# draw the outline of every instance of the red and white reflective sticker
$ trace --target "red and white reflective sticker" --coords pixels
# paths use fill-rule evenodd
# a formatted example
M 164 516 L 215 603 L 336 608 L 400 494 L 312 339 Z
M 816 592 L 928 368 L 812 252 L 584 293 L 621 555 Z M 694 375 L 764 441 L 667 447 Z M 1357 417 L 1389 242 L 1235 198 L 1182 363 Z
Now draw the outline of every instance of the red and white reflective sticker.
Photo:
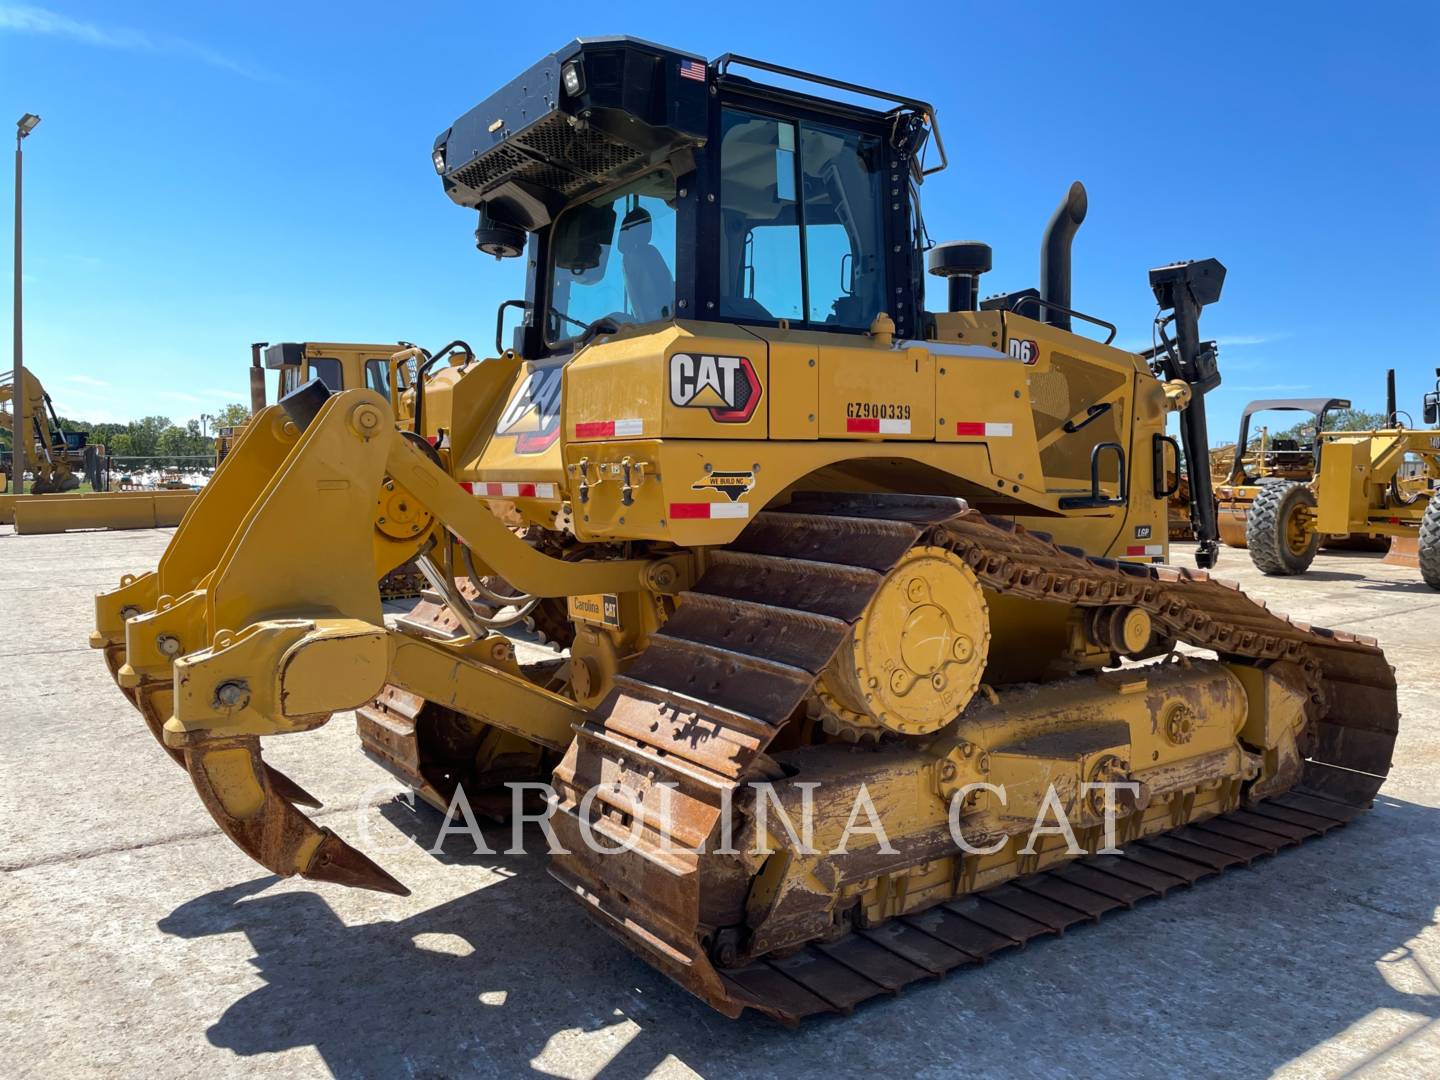
M 907 419 L 848 418 L 846 425 L 847 433 L 900 434 L 911 434 L 911 421 Z
M 987 422 L 962 422 L 956 422 L 956 434 L 960 436 L 999 437 L 1008 437 L 1013 436 L 1013 424 L 1008 422 L 1003 423 Z
M 644 426 L 642 419 L 631 418 L 627 419 L 582 422 L 575 425 L 575 438 L 580 439 L 606 438 L 642 435 Z
M 670 518 L 679 520 L 690 519 L 743 519 L 749 516 L 748 502 L 682 502 L 670 504 Z
M 478 497 L 511 498 L 531 498 L 552 499 L 556 498 L 556 486 L 550 483 L 510 482 L 464 482 L 460 485 Z
M 1126 557 L 1134 557 L 1163 556 L 1164 552 L 1164 545 L 1152 544 L 1150 545 L 1131 545 L 1126 547 Z

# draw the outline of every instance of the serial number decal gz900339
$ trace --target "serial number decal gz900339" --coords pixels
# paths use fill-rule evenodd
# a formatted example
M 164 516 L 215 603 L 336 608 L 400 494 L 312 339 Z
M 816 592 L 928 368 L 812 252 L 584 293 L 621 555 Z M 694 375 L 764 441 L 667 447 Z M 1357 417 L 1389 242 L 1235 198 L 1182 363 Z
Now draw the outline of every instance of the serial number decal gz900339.
M 912 407 L 908 404 L 873 402 L 848 402 L 847 407 L 847 419 L 869 419 L 910 420 Z
M 853 434 L 911 435 L 911 405 L 899 403 L 871 402 L 848 402 L 847 407 L 846 432 Z

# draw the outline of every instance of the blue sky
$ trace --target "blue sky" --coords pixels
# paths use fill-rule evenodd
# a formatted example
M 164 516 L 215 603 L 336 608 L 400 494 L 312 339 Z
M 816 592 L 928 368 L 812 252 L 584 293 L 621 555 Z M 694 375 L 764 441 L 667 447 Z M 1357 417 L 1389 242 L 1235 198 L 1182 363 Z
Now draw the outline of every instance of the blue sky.
M 937 105 L 952 167 L 925 184 L 927 225 L 935 239 L 983 238 L 996 250 L 985 292 L 1034 284 L 1041 228 L 1072 178 L 1087 183 L 1091 213 L 1076 243 L 1075 306 L 1119 323 L 1121 344 L 1148 345 L 1153 311 L 1145 270 L 1173 259 L 1218 256 L 1230 269 L 1224 298 L 1202 325 L 1222 342 L 1223 387 L 1211 397 L 1212 440 L 1232 436 L 1239 408 L 1249 398 L 1334 393 L 1380 409 L 1385 366 L 1399 368 L 1401 398 L 1412 406 L 1434 382 L 1440 158 L 1440 18 L 1436 4 L 1238 4 L 1156 5 L 838 4 L 820 5 L 382 4 L 0 3 L 0 103 L 16 116 L 31 110 L 45 119 L 26 147 L 26 354 L 66 413 L 107 421 L 158 412 L 182 419 L 245 397 L 250 340 L 492 341 L 496 303 L 523 291 L 518 263 L 495 263 L 472 248 L 473 216 L 446 201 L 428 162 L 433 135 L 531 62 L 574 36 L 628 32 L 705 54 L 743 52 L 927 98 Z M 8 254 L 10 185 L 5 171 L 2 249 Z

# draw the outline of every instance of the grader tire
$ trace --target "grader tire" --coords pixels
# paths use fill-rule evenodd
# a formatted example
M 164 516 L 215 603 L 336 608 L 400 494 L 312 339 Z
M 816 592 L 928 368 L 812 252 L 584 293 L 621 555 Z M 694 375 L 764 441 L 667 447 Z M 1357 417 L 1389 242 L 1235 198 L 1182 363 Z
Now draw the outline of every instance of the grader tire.
M 1432 495 L 1422 520 L 1418 543 L 1418 559 L 1423 581 L 1432 588 L 1440 591 L 1440 493 Z
M 1247 543 L 1254 565 L 1266 575 L 1293 575 L 1303 573 L 1311 564 L 1320 545 L 1321 535 L 1312 529 L 1301 532 L 1296 521 L 1296 515 L 1307 509 L 1312 511 L 1316 506 L 1316 494 L 1306 485 L 1294 481 L 1263 486 L 1249 510 L 1246 523 Z

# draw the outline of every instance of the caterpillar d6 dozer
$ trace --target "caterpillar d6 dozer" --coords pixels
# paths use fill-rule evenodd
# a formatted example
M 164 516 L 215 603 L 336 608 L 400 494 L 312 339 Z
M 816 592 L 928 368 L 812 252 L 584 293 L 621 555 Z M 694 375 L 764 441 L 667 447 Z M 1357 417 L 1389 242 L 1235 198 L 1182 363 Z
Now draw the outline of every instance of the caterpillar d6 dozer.
M 1076 333 L 1070 296 L 1070 243 L 1087 210 L 1084 188 L 1073 185 L 1044 232 L 1039 286 L 976 302 L 991 249 L 971 241 L 928 248 L 929 272 L 947 279 L 947 311 L 926 310 L 919 185 L 945 161 L 932 109 L 922 102 L 729 55 L 713 62 L 626 38 L 572 42 L 458 120 L 436 140 L 432 162 L 451 201 L 477 211 L 480 250 L 527 260 L 527 290 L 513 344 L 444 383 L 420 381 L 416 409 L 447 418 L 433 446 L 374 392 L 305 385 L 254 418 L 154 569 L 99 597 L 93 642 L 229 837 L 273 873 L 401 893 L 392 876 L 296 808 L 314 800 L 262 761 L 261 743 L 357 708 L 364 745 L 438 807 L 512 779 L 552 779 L 553 876 L 627 946 L 728 1016 L 753 1008 L 785 1021 L 853 1005 L 1329 831 L 1367 807 L 1388 770 L 1398 720 L 1393 672 L 1375 642 L 1292 623 L 1204 573 L 1164 565 L 1174 411 L 1192 461 L 1206 460 L 1204 392 L 1218 383 L 1215 349 L 1199 337 L 1200 309 L 1218 300 L 1225 269 L 1212 259 L 1150 271 L 1163 347 L 1153 362 Z M 497 577 L 530 602 L 564 605 L 575 627 L 567 657 L 528 667 L 467 597 Z M 391 629 L 382 621 L 376 579 L 417 554 L 435 598 Z M 1202 563 L 1217 549 L 1209 475 L 1191 475 Z M 1025 838 L 1048 802 L 1073 825 L 1077 846 L 1052 833 Z M 530 527 L 522 538 L 490 511 L 492 500 L 513 502 Z M 770 84 L 841 88 L 868 108 Z M 1089 784 L 1122 783 L 1113 802 Z

